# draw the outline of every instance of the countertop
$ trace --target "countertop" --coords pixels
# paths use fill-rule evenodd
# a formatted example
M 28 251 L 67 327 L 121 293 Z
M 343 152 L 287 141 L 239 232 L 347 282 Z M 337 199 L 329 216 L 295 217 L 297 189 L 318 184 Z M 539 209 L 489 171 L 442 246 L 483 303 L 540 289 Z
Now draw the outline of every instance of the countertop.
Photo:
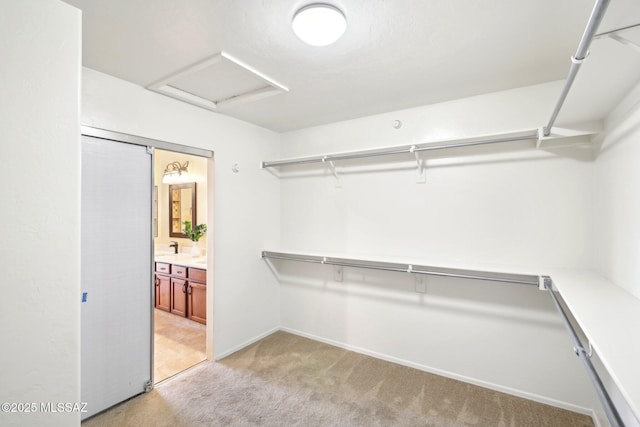
M 197 268 L 202 269 L 207 269 L 207 256 L 193 257 L 189 254 L 185 253 L 173 254 L 164 254 L 156 254 L 154 261 L 158 262 L 176 264 L 181 266 Z

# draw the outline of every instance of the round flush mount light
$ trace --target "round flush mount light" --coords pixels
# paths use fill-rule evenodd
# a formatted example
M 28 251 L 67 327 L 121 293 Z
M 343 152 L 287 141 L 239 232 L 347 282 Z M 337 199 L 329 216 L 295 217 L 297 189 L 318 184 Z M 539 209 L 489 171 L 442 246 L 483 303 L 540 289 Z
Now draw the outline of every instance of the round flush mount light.
M 334 6 L 322 3 L 315 3 L 303 7 L 296 12 L 293 19 L 292 25 L 294 33 L 302 40 L 306 43 L 313 46 L 326 46 L 332 44 L 342 36 L 346 29 L 346 19 L 341 10 Z

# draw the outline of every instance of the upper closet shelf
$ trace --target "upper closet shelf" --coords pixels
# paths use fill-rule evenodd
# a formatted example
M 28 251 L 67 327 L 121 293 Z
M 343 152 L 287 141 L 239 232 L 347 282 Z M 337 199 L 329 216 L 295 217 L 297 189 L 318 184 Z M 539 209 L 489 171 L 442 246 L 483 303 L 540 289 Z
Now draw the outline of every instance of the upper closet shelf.
M 575 142 L 576 139 L 598 133 L 600 129 L 591 122 L 576 129 L 555 128 L 553 133 L 547 136 L 544 135 L 544 128 L 532 129 L 469 138 L 435 141 L 409 145 L 394 146 L 372 149 L 329 154 L 270 161 L 262 161 L 261 167 L 266 168 L 315 163 L 325 163 L 333 167 L 333 161 L 404 154 L 415 156 L 419 168 L 425 168 L 419 153 L 432 151 L 486 145 L 525 141 L 536 141 L 536 148 L 542 148 L 548 145 L 557 144 L 558 141 L 562 141 L 562 145 Z
M 275 161 L 263 161 L 260 167 L 265 168 L 322 162 L 329 164 L 335 177 L 338 178 L 333 162 L 339 160 L 401 154 L 405 153 L 414 155 L 417 163 L 418 173 L 422 178 L 417 182 L 424 182 L 424 164 L 419 155 L 420 152 L 445 149 L 492 144 L 518 141 L 535 140 L 538 149 L 546 142 L 558 138 L 576 137 L 580 132 L 573 131 L 568 134 L 557 130 L 553 132 L 556 120 L 563 106 L 570 89 L 581 66 L 587 57 L 590 45 L 611 0 L 596 0 L 590 17 L 575 54 L 571 58 L 571 65 L 563 88 L 546 126 L 514 133 L 467 139 L 444 141 L 360 151 L 332 154 Z

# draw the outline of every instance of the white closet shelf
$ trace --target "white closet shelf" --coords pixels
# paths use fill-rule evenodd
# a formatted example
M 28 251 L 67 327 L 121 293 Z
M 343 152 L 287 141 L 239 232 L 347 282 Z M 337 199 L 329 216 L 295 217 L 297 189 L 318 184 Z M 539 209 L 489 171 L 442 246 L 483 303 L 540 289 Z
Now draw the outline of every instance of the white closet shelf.
M 323 254 L 297 251 L 262 251 L 262 259 L 279 259 L 347 267 L 386 270 L 416 274 L 427 274 L 516 283 L 543 287 L 545 279 L 551 281 L 599 357 L 606 369 L 636 417 L 640 420 L 640 337 L 637 333 L 640 329 L 640 300 L 616 285 L 592 271 L 554 268 L 499 265 L 483 263 L 459 263 L 455 265 L 449 262 L 438 262 L 405 258 L 355 257 L 340 253 Z
M 316 163 L 326 163 L 332 165 L 334 161 L 348 160 L 362 158 L 407 154 L 411 156 L 416 156 L 416 160 L 420 163 L 419 153 L 438 150 L 452 149 L 493 144 L 500 144 L 525 141 L 535 141 L 535 148 L 541 148 L 551 146 L 571 144 L 578 140 L 584 141 L 584 137 L 592 136 L 600 131 L 600 124 L 587 123 L 573 128 L 555 128 L 552 134 L 545 136 L 543 128 L 519 130 L 505 133 L 500 133 L 467 138 L 435 141 L 406 145 L 379 147 L 374 149 L 351 151 L 312 156 L 289 158 L 280 160 L 266 161 L 261 162 L 261 168 L 267 168 Z
M 638 420 L 640 420 L 640 299 L 603 277 L 592 271 L 552 269 L 548 271 L 556 288 L 600 359 Z

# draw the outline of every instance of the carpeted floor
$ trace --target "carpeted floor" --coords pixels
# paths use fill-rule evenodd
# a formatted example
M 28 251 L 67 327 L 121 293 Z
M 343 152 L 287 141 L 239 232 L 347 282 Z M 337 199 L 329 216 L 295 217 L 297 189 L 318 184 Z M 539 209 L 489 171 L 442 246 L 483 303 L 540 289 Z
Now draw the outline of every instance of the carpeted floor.
M 158 386 L 151 392 L 132 399 L 83 423 L 85 427 L 100 426 L 254 426 L 525 426 L 545 426 L 580 427 L 593 425 L 590 417 L 390 363 L 283 332 L 277 332 L 217 363 L 206 362 Z
M 205 325 L 155 308 L 154 319 L 154 382 L 159 382 L 189 368 L 206 359 L 206 337 Z

